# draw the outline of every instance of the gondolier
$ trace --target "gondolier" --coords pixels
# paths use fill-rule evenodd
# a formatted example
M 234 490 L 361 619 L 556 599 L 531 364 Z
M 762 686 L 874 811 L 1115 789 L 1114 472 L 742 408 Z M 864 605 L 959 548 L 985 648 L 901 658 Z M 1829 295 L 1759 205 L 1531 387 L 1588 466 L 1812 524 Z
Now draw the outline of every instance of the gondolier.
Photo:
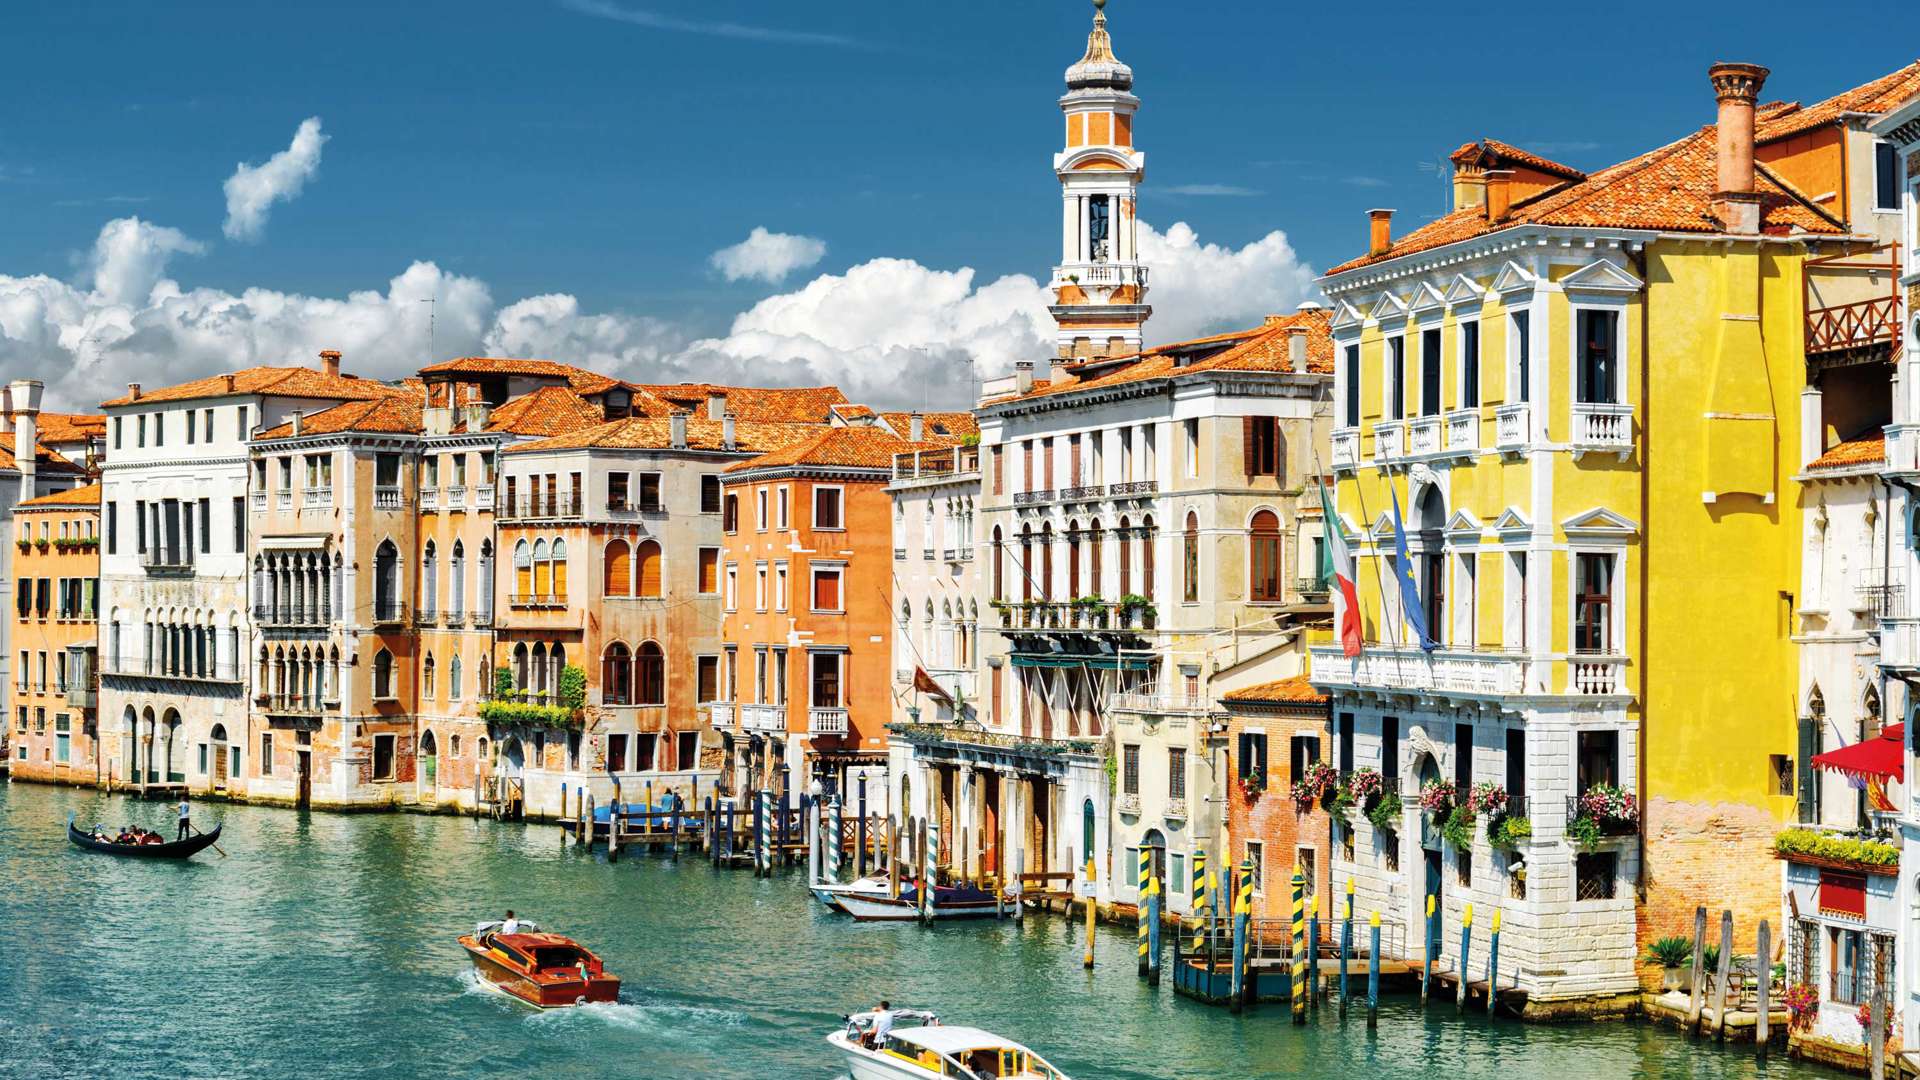
M 190 808 L 188 794 L 183 790 L 177 810 L 178 818 L 177 840 L 185 840 L 191 835 Z

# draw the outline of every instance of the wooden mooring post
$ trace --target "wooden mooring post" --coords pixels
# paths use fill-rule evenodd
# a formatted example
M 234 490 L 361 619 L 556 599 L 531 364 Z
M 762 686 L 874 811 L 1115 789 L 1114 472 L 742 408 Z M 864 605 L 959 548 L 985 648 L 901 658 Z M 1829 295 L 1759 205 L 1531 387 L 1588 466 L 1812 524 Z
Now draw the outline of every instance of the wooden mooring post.
M 1502 923 L 1502 910 L 1496 907 L 1491 921 L 1488 972 L 1488 1012 L 1490 1016 L 1495 1014 L 1498 992 L 1498 972 L 1499 940 Z
M 1704 948 L 1707 920 L 1707 913 L 1705 905 L 1696 907 L 1692 960 L 1689 977 L 1690 993 L 1686 1025 L 1690 1034 L 1696 1032 L 1703 1001 L 1702 970 L 1704 959 Z
M 1148 928 L 1149 946 L 1147 979 L 1149 987 L 1157 987 L 1160 981 L 1160 969 L 1162 905 L 1161 887 L 1157 875 L 1150 875 L 1148 887 L 1148 901 L 1149 911 Z
M 1434 922 L 1436 907 L 1436 897 L 1429 893 L 1426 898 L 1426 913 L 1423 928 L 1423 960 L 1420 993 L 1422 1007 L 1428 1004 L 1435 943 Z
M 1770 1034 L 1770 974 L 1768 970 L 1771 953 L 1771 934 L 1769 921 L 1762 919 L 1757 928 L 1755 962 L 1756 968 L 1757 1010 L 1755 1026 L 1755 1039 L 1758 1055 L 1762 1060 L 1766 1057 Z
M 1722 909 L 1720 944 L 1714 992 L 1714 1011 L 1713 1026 L 1716 1040 L 1724 1040 L 1726 998 L 1730 977 L 1733 947 L 1733 917 L 1730 909 Z
M 1309 1008 L 1317 1012 L 1318 1004 L 1322 989 L 1322 980 L 1320 974 L 1319 957 L 1321 896 L 1316 890 L 1309 913 L 1306 957 L 1308 966 L 1308 1000 Z
M 856 847 L 856 877 L 866 877 L 868 863 L 869 815 L 867 804 L 867 778 L 863 772 L 858 779 L 857 787 L 858 835 Z

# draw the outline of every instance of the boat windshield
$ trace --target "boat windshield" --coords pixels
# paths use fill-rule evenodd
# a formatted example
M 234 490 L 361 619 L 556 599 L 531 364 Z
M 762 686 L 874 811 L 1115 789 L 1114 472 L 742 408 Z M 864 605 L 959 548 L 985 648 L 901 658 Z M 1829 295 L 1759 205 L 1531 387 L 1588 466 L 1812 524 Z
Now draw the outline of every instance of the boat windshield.
M 557 946 L 534 949 L 534 961 L 537 968 L 544 970 L 571 968 L 585 962 L 585 956 L 581 950 L 569 947 Z

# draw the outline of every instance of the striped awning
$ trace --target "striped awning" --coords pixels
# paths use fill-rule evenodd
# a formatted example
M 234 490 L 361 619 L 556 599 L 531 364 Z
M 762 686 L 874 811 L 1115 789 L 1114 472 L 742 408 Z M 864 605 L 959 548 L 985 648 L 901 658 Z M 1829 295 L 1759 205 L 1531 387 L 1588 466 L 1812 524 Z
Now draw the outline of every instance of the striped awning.
M 1146 656 L 1126 656 L 1083 654 L 1014 652 L 1010 654 L 1012 666 L 1027 668 L 1060 668 L 1108 670 L 1149 671 L 1154 668 L 1154 658 Z

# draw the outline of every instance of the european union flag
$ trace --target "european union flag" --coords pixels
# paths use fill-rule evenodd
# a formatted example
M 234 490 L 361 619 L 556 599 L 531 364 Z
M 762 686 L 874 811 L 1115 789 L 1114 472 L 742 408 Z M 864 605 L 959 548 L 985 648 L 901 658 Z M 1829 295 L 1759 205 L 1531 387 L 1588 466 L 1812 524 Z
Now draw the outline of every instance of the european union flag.
M 1423 651 L 1432 652 L 1438 644 L 1430 635 L 1426 622 L 1426 614 L 1410 558 L 1396 489 L 1389 479 L 1389 489 L 1393 504 L 1395 532 L 1395 574 L 1399 587 L 1404 623 L 1412 632 Z

